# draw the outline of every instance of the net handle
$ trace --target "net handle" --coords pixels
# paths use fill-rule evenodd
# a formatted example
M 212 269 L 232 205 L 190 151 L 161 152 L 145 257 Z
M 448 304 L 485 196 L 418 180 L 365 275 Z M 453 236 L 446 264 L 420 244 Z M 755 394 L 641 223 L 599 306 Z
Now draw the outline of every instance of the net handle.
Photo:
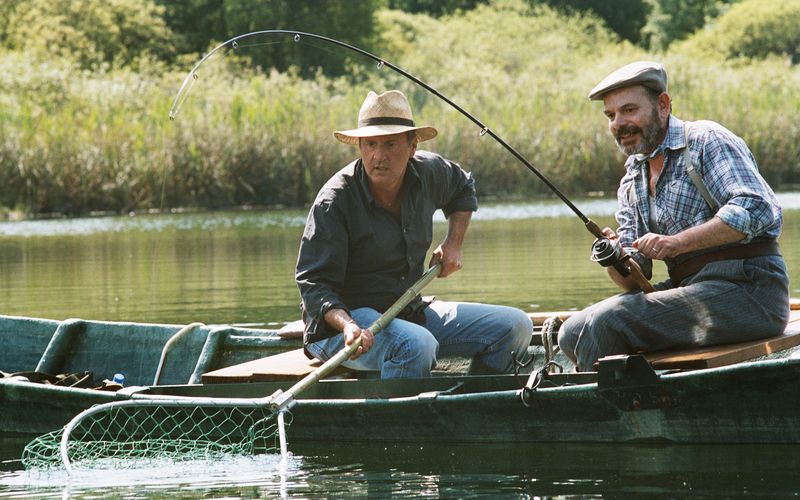
M 132 394 L 130 400 L 114 401 L 94 406 L 83 411 L 70 420 L 64 428 L 61 438 L 59 449 L 60 457 L 68 475 L 72 474 L 72 467 L 69 455 L 69 442 L 71 434 L 78 424 L 92 415 L 127 406 L 191 407 L 202 406 L 227 407 L 262 407 L 269 406 L 273 412 L 281 412 L 292 406 L 295 396 L 327 375 L 352 355 L 361 344 L 362 340 L 359 336 L 353 343 L 343 349 L 335 356 L 324 363 L 285 392 L 278 392 L 272 396 L 257 398 L 219 398 L 207 397 L 203 398 L 181 397 L 166 398 L 162 396 L 153 396 Z M 442 266 L 440 261 L 434 265 L 415 283 L 385 312 L 368 328 L 376 335 L 401 311 L 441 272 Z
M 280 411 L 293 404 L 294 397 L 329 374 L 352 356 L 361 345 L 363 337 L 359 336 L 354 342 L 346 346 L 333 357 L 329 359 L 311 373 L 306 376 L 285 392 L 276 393 L 272 399 L 271 404 L 273 411 Z M 377 319 L 369 328 L 373 335 L 377 334 L 391 322 L 396 316 L 401 311 L 415 298 L 420 294 L 421 290 L 431 282 L 440 274 L 442 267 L 442 262 L 437 262 L 426 271 L 421 278 L 403 293 L 398 300 Z

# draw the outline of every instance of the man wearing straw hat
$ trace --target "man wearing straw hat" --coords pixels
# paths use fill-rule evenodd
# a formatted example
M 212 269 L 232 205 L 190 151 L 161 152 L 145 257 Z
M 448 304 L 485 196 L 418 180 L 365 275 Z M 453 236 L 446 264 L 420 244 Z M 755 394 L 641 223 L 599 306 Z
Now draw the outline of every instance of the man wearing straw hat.
M 704 346 L 745 341 L 779 335 L 786 328 L 789 312 L 787 269 L 776 242 L 782 227 L 782 212 L 774 194 L 758 171 L 756 162 L 744 141 L 717 123 L 705 120 L 685 122 L 672 115 L 665 68 L 657 62 L 639 61 L 612 72 L 589 93 L 589 99 L 602 101 L 609 130 L 628 159 L 618 192 L 617 231 L 605 228 L 606 236 L 617 240 L 649 276 L 653 260 L 664 260 L 670 279 L 654 286 L 655 292 L 642 293 L 629 277 L 623 277 L 612 267 L 607 268 L 612 279 L 626 292 L 597 303 L 569 318 L 559 330 L 558 346 L 584 370 L 592 370 L 594 363 L 603 356 L 680 347 Z
M 525 312 L 511 307 L 471 303 L 415 300 L 376 336 L 366 329 L 425 272 L 425 256 L 432 243 L 433 213 L 440 208 L 448 219 L 447 238 L 434 250 L 431 263 L 442 262 L 440 277 L 447 277 L 462 267 L 462 245 L 472 213 L 478 208 L 473 178 L 457 164 L 431 152 L 417 150 L 418 143 L 434 138 L 438 131 L 430 126 L 415 126 L 407 98 L 397 89 L 380 94 L 370 91 L 359 112 L 357 129 L 333 132 L 338 141 L 358 147 L 361 157 L 340 170 L 322 187 L 311 207 L 299 250 L 296 277 L 302 298 L 305 349 L 324 362 L 361 335 L 363 345 L 343 366 L 357 370 L 379 371 L 382 378 L 429 377 L 439 355 L 472 358 L 471 374 L 511 372 L 515 358 L 524 358 L 532 333 L 532 324 Z

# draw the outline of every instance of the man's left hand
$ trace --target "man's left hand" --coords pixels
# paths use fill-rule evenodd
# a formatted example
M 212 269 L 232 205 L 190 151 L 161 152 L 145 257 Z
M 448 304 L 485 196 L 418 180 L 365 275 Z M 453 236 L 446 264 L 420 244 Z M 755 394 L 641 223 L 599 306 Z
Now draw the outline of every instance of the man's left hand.
M 442 269 L 438 277 L 443 278 L 449 276 L 462 268 L 462 254 L 460 248 L 449 248 L 444 244 L 442 244 L 434 251 L 429 265 L 432 266 L 439 262 L 442 262 Z
M 653 233 L 648 233 L 634 241 L 632 245 L 641 253 L 649 258 L 662 260 L 668 258 L 674 257 L 682 253 L 679 240 L 673 236 L 664 235 Z

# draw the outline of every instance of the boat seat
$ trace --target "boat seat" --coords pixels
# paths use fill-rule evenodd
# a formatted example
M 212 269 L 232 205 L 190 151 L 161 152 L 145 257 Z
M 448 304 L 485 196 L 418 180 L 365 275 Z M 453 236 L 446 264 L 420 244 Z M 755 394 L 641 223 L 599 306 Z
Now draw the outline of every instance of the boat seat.
M 783 334 L 765 339 L 707 347 L 677 350 L 664 350 L 643 354 L 655 369 L 696 369 L 713 368 L 753 359 L 771 354 L 786 349 L 800 345 L 800 309 L 792 305 L 789 322 Z
M 246 382 L 285 381 L 299 380 L 311 373 L 322 365 L 322 362 L 316 359 L 309 359 L 305 354 L 303 348 L 297 349 L 204 373 L 201 377 L 202 383 L 207 384 Z M 329 377 L 341 377 L 351 374 L 351 371 L 343 367 L 339 367 L 333 371 Z
M 699 348 L 679 350 L 666 350 L 643 354 L 655 369 L 682 369 L 689 370 L 719 367 L 757 358 L 786 349 L 800 345 L 800 330 L 787 331 L 781 335 L 761 340 Z

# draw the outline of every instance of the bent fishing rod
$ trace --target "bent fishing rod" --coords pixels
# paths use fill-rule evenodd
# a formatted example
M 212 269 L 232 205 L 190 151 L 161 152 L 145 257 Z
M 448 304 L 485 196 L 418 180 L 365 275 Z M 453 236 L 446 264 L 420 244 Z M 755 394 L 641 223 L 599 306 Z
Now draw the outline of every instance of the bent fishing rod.
M 606 267 L 612 266 L 623 276 L 632 276 L 644 292 L 651 292 L 653 288 L 637 266 L 629 264 L 630 255 L 623 250 L 617 240 L 607 237 L 596 223 L 591 220 L 574 204 L 543 174 L 531 164 L 528 160 L 485 124 L 429 84 L 396 65 L 367 51 L 336 39 L 312 33 L 287 30 L 262 30 L 239 35 L 218 45 L 198 61 L 184 80 L 169 112 L 169 118 L 173 121 L 198 76 L 198 71 L 201 65 L 218 52 L 243 48 L 251 45 L 241 45 L 245 40 L 261 36 L 291 36 L 294 42 L 298 43 L 305 38 L 321 41 L 352 51 L 376 62 L 378 69 L 387 67 L 418 85 L 445 102 L 471 121 L 480 128 L 480 136 L 489 135 L 533 173 L 565 204 L 583 221 L 585 227 L 596 239 L 592 246 L 591 260 L 595 261 Z

